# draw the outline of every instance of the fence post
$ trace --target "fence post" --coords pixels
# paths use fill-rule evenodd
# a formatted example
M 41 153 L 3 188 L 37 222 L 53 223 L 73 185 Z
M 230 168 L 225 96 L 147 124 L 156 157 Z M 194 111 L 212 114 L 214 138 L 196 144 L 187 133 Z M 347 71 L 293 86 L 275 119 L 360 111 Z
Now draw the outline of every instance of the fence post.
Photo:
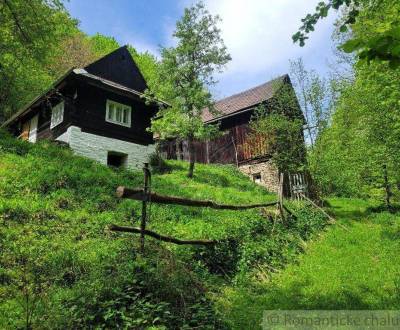
M 283 206 L 283 199 L 284 181 L 284 174 L 282 171 L 280 174 L 279 181 L 278 198 L 278 202 L 277 204 L 280 215 L 282 219 L 284 219 Z
M 150 174 L 149 165 L 148 163 L 144 163 L 143 171 L 144 173 L 144 189 L 143 189 L 145 197 L 143 201 L 142 202 L 142 211 L 141 218 L 140 231 L 141 229 L 140 238 L 140 249 L 143 254 L 144 252 L 144 246 L 145 236 L 144 232 L 146 228 L 147 210 L 147 198 L 149 190 L 149 180 Z

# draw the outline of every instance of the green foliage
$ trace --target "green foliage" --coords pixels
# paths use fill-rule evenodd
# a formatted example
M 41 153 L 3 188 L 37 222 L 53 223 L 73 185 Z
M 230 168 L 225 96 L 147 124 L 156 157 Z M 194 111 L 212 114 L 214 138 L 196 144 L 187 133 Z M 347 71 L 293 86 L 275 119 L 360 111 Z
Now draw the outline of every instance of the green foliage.
M 349 25 L 353 31 L 359 20 L 363 20 L 366 13 L 381 14 L 389 8 L 391 12 L 387 17 L 385 14 L 384 24 L 377 26 L 372 33 L 363 35 L 362 37 L 356 36 L 344 43 L 341 47 L 346 53 L 356 53 L 359 59 L 368 63 L 373 60 L 388 61 L 391 68 L 397 68 L 400 64 L 400 21 L 398 16 L 399 8 L 399 3 L 395 0 L 371 0 L 329 0 L 331 1 L 319 3 L 314 14 L 308 14 L 302 21 L 303 24 L 297 33 L 293 35 L 293 42 L 299 42 L 300 46 L 304 46 L 309 33 L 313 31 L 318 21 L 328 15 L 329 10 L 344 7 L 348 9 L 343 23 L 340 27 L 340 32 L 347 32 Z
M 399 245 L 399 216 L 388 213 L 371 214 L 368 210 L 371 206 L 375 206 L 377 202 L 353 199 L 336 198 L 329 200 L 331 206 L 330 211 L 342 226 L 332 226 L 327 232 L 310 242 L 302 242 L 305 251 L 296 262 L 291 264 L 284 270 L 272 276 L 262 275 L 257 283 L 249 287 L 226 288 L 218 300 L 218 308 L 226 317 L 229 327 L 233 329 L 244 329 L 253 328 L 259 321 L 264 310 L 313 310 L 317 309 L 338 310 L 352 310 L 398 309 L 400 305 L 399 292 L 399 276 L 400 272 L 398 251 Z
M 394 70 L 383 64 L 367 66 L 358 66 L 356 81 L 342 92 L 337 108 L 332 120 L 332 124 L 326 131 L 318 142 L 315 149 L 310 155 L 310 165 L 318 182 L 325 193 L 334 193 L 347 196 L 369 196 L 382 199 L 384 195 L 383 184 L 384 177 L 383 166 L 387 166 L 389 173 L 389 178 L 392 188 L 396 187 L 399 177 L 398 167 L 400 144 L 398 101 L 399 97 L 399 70 Z
M 265 144 L 273 162 L 279 170 L 286 172 L 286 171 L 293 172 L 300 171 L 304 165 L 305 155 L 305 149 L 302 134 L 302 121 L 299 119 L 290 120 L 284 115 L 276 113 L 269 113 L 262 107 L 257 110 L 257 111 L 251 122 L 252 132 L 250 136 L 250 142 L 253 138 L 256 142 L 261 136 L 264 144 Z
M 152 120 L 151 130 L 156 133 L 162 138 L 180 138 L 188 140 L 191 166 L 189 170 L 189 177 L 193 176 L 194 158 L 193 140 L 205 140 L 216 134 L 218 130 L 214 125 L 204 125 L 201 117 L 205 107 L 213 111 L 213 103 L 209 87 L 216 83 L 214 76 L 215 72 L 221 72 L 225 64 L 231 59 L 222 40 L 217 24 L 220 20 L 218 16 L 212 16 L 205 8 L 204 3 L 200 2 L 190 8 L 186 8 L 181 20 L 177 22 L 175 31 L 173 35 L 177 40 L 177 47 L 161 49 L 162 62 L 158 69 L 157 82 L 152 83 L 153 90 L 147 93 L 150 100 L 155 96 L 164 97 L 172 106 L 161 110 L 156 118 Z
M 0 3 L 0 47 L 0 78 L 2 82 L 0 86 L 0 122 L 30 100 L 45 87 L 50 84 L 53 77 L 47 69 L 51 60 L 59 51 L 59 42 L 76 31 L 76 21 L 72 20 L 63 7 L 61 1 L 55 0 L 33 0 L 28 2 L 21 0 L 5 0 Z
M 334 103 L 333 115 L 325 129 L 318 139 L 314 149 L 309 152 L 309 165 L 322 193 L 343 196 L 355 196 L 370 197 L 386 201 L 399 200 L 399 173 L 398 169 L 400 144 L 399 121 L 399 69 L 392 66 L 391 62 L 374 61 L 368 64 L 363 60 L 358 60 L 353 67 L 354 73 L 350 80 L 339 79 L 340 91 Z M 374 11 L 366 6 L 359 14 L 357 20 L 352 26 L 352 38 L 366 40 L 377 33 L 385 31 L 392 26 L 392 21 L 398 19 L 398 4 L 395 5 L 389 1 L 384 1 L 379 4 L 379 11 Z M 388 181 L 385 180 L 386 169 Z
M 116 40 L 112 37 L 101 35 L 100 33 L 96 33 L 94 36 L 90 36 L 89 38 L 91 46 L 91 48 L 95 55 L 99 58 L 108 54 L 120 47 L 120 46 Z
M 327 126 L 330 118 L 333 98 L 332 92 L 326 79 L 322 78 L 313 70 L 307 70 L 303 62 L 302 58 L 300 58 L 290 62 L 290 73 L 297 96 L 298 101 L 303 113 L 305 121 L 304 131 L 306 135 L 306 140 L 312 149 L 319 136 Z
M 138 225 L 142 203 L 115 198 L 115 190 L 118 185 L 141 186 L 143 173 L 111 169 L 87 159 L 73 156 L 70 150 L 47 142 L 32 144 L 14 139 L 2 131 L 0 142 L 0 245 L 0 328 L 38 327 L 49 328 L 182 328 L 223 329 L 226 325 L 215 310 L 213 297 L 218 296 L 222 286 L 239 286 L 258 276 L 259 267 L 281 268 L 302 250 L 302 242 L 324 226 L 326 219 L 321 214 L 317 215 L 303 205 L 291 206 L 300 218 L 286 223 L 270 222 L 257 210 L 239 211 L 217 210 L 151 204 L 149 228 L 161 233 L 185 239 L 203 238 L 220 240 L 221 244 L 208 249 L 160 243 L 147 237 L 145 256 L 138 255 L 138 239 L 129 234 L 114 233 L 107 230 L 109 224 Z M 152 174 L 152 190 L 160 193 L 192 198 L 209 199 L 222 203 L 243 204 L 271 201 L 277 197 L 253 183 L 231 166 L 199 165 L 196 176 L 189 182 L 185 176 L 185 163 L 171 160 L 169 174 Z
M 257 150 L 256 146 L 261 143 L 264 147 L 260 151 L 260 156 L 267 154 L 271 156 L 271 159 L 277 168 L 282 171 L 300 171 L 305 164 L 305 149 L 303 133 L 303 119 L 300 112 L 295 94 L 291 86 L 284 83 L 274 86 L 277 90 L 275 98 L 267 105 L 262 105 L 257 108 L 251 119 L 250 125 L 251 131 L 248 140 L 253 149 Z

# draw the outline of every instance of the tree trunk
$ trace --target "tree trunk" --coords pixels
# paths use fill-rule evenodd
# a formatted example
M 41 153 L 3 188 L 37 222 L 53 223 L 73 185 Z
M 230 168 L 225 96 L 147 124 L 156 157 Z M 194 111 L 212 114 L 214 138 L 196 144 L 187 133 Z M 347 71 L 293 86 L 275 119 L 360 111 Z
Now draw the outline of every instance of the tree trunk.
M 193 177 L 194 168 L 195 164 L 195 150 L 193 138 L 191 135 L 188 139 L 188 143 L 189 159 L 189 166 L 188 177 L 191 178 Z

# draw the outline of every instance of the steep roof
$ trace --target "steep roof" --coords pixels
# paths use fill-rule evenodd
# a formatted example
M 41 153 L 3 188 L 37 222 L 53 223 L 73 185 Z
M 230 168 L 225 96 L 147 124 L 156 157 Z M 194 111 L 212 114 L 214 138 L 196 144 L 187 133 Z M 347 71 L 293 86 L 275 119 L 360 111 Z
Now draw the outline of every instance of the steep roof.
M 202 118 L 204 122 L 209 122 L 217 120 L 241 111 L 247 109 L 251 108 L 272 98 L 275 94 L 277 85 L 286 81 L 290 77 L 286 74 L 263 84 L 223 99 L 216 102 L 214 106 L 217 113 L 218 114 L 214 115 L 207 109 L 203 112 Z
M 0 127 L 5 127 L 14 122 L 20 117 L 30 113 L 34 105 L 39 103 L 45 97 L 56 92 L 59 86 L 68 78 L 72 76 L 80 77 L 89 81 L 94 81 L 104 88 L 110 88 L 114 90 L 119 90 L 131 95 L 138 97 L 144 97 L 143 93 L 147 86 L 145 81 L 129 52 L 126 46 L 124 46 L 90 64 L 83 69 L 80 68 L 76 69 L 73 68 L 69 70 L 57 80 L 45 91 L 23 107 L 1 125 Z M 168 106 L 167 102 L 158 99 L 157 102 Z M 136 85 L 136 89 L 131 87 Z
M 91 74 L 119 84 L 133 90 L 143 93 L 147 88 L 146 82 L 143 76 L 131 55 L 126 46 L 123 46 L 94 62 L 88 65 L 84 69 Z

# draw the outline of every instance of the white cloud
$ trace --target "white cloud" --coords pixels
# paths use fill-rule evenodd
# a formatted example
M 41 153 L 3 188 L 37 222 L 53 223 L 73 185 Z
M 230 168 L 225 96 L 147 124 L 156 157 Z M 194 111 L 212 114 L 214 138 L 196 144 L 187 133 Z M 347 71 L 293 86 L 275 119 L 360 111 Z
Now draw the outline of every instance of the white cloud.
M 313 1 L 305 0 L 206 0 L 207 6 L 212 13 L 220 15 L 222 19 L 221 27 L 224 40 L 233 58 L 230 69 L 236 72 L 256 72 L 281 62 L 285 58 L 301 55 L 302 52 L 298 45 L 294 45 L 291 39 L 292 34 L 297 31 L 301 20 L 308 12 L 313 12 L 318 0 Z M 311 47 L 321 39 L 326 37 L 326 32 L 330 29 L 332 20 L 319 25 L 316 31 L 311 35 L 311 39 L 306 46 Z
M 301 24 L 300 20 L 308 13 L 313 12 L 319 0 L 206 0 L 206 5 L 210 12 L 219 15 L 222 19 L 220 26 L 225 43 L 232 57 L 226 71 L 221 77 L 221 86 L 224 92 L 233 92 L 263 82 L 271 77 L 288 72 L 288 60 L 303 56 L 307 64 L 314 66 L 323 66 L 322 62 L 330 55 L 330 37 L 334 15 L 318 24 L 317 28 L 304 48 L 300 48 L 297 44 L 293 44 L 291 37 L 297 30 Z M 238 81 L 232 86 L 226 86 L 234 81 Z
M 306 14 L 314 11 L 316 4 L 321 0 L 205 0 L 206 6 L 212 14 L 218 14 L 222 19 L 220 26 L 223 38 L 232 58 L 224 73 L 218 77 L 220 82 L 213 92 L 219 98 L 254 86 L 289 71 L 289 60 L 302 56 L 306 65 L 323 73 L 326 68 L 326 59 L 331 56 L 331 43 L 330 38 L 333 26 L 333 22 L 336 16 L 332 15 L 318 24 L 316 31 L 311 34 L 306 46 L 302 48 L 292 42 L 291 36 L 295 33 L 301 24 L 301 20 Z M 155 55 L 160 56 L 158 46 L 122 29 L 114 32 L 125 42 L 132 44 L 139 51 L 148 51 Z M 172 36 L 175 26 L 175 22 L 179 17 L 166 16 L 162 18 L 164 46 L 173 46 L 176 42 Z M 184 7 L 194 4 L 195 0 L 180 0 L 177 4 L 182 14 Z

